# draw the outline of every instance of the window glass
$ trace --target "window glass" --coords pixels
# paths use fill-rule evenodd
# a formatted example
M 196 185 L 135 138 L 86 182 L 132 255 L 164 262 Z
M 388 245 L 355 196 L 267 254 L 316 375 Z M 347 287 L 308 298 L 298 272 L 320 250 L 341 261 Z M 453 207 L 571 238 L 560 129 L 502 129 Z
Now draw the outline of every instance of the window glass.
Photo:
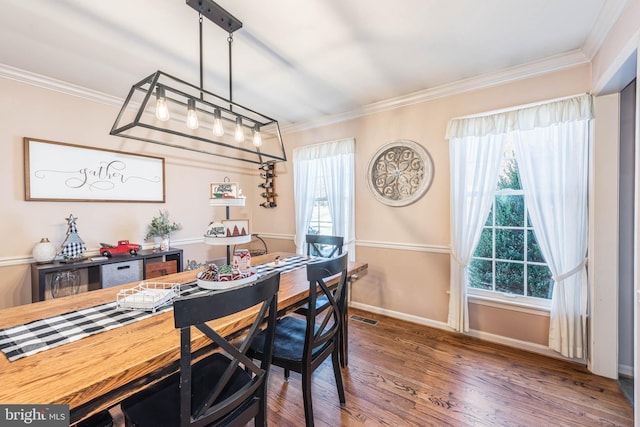
M 494 200 L 469 266 L 469 288 L 483 290 L 530 298 L 551 299 L 552 276 L 541 252 L 527 211 L 526 201 L 521 186 L 519 172 L 512 145 L 507 144 Z

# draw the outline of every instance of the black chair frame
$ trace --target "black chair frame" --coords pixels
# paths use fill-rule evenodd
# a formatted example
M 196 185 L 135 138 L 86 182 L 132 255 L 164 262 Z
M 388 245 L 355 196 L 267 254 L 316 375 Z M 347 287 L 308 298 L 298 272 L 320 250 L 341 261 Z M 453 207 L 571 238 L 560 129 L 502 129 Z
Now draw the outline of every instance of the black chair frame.
M 307 251 L 307 255 L 310 256 L 314 253 L 324 258 L 331 258 L 337 255 L 342 255 L 344 242 L 344 238 L 340 236 L 322 235 L 306 234 Z M 329 246 L 328 253 L 323 252 L 322 246 Z
M 180 355 L 180 370 L 158 384 L 127 399 L 121 405 L 127 425 L 142 425 L 140 418 L 152 424 L 167 426 L 175 423 L 177 418 L 171 413 L 173 418 L 158 420 L 158 414 L 145 418 L 149 411 L 161 411 L 163 406 L 174 404 L 167 396 L 178 398 L 179 426 L 191 426 L 246 425 L 251 419 L 255 419 L 255 425 L 266 426 L 266 391 L 272 355 L 277 312 L 277 292 L 279 288 L 280 273 L 273 273 L 251 285 L 223 292 L 211 292 L 203 296 L 191 296 L 175 299 L 174 304 L 175 327 L 180 329 L 181 350 Z M 210 327 L 206 322 L 233 314 L 261 304 L 260 309 L 244 338 L 231 342 Z M 191 343 L 192 327 L 196 328 L 221 350 L 193 363 L 193 353 Z M 258 334 L 262 335 L 265 350 L 258 362 L 247 356 L 251 343 Z M 164 403 L 157 396 L 164 392 Z M 266 319 L 266 327 L 261 330 Z
M 331 355 L 333 369 L 340 403 L 343 407 L 346 402 L 340 367 L 340 335 L 342 318 L 339 301 L 346 289 L 348 260 L 348 253 L 338 257 L 307 264 L 307 278 L 309 282 L 309 308 L 304 320 L 295 316 L 285 316 L 277 321 L 272 363 L 284 369 L 287 380 L 291 371 L 301 373 L 306 425 L 309 427 L 314 425 L 311 392 L 311 374 Z M 260 355 L 262 351 L 260 335 L 252 346 L 255 355 Z M 326 297 L 329 303 L 318 309 L 315 304 L 319 296 Z M 329 284 L 337 278 L 338 282 L 335 287 Z

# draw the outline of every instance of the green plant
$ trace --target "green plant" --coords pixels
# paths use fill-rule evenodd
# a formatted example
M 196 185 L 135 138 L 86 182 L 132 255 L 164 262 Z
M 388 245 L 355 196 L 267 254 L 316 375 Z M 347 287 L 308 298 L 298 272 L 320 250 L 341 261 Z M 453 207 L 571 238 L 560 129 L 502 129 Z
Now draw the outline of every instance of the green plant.
M 149 238 L 159 236 L 157 237 L 167 236 L 171 233 L 178 230 L 182 228 L 181 224 L 174 222 L 169 221 L 169 214 L 167 210 L 159 210 L 160 215 L 153 218 L 148 226 L 147 233 L 144 240 L 148 240 Z

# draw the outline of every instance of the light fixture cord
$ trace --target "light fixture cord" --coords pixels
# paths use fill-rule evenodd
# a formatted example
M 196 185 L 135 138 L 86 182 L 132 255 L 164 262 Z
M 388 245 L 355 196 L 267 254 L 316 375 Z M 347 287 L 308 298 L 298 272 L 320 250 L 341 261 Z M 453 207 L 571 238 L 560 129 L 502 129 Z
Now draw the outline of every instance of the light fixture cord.
M 227 39 L 228 43 L 229 61 L 229 100 L 233 103 L 232 84 L 232 51 L 233 35 L 230 31 L 228 38 Z M 230 104 L 230 105 L 230 110 L 232 110 L 234 105 Z
M 201 13 L 199 13 L 199 51 L 200 67 L 199 71 L 200 75 L 200 88 L 201 90 L 200 95 L 200 99 L 203 100 L 203 91 L 202 93 L 203 87 L 203 32 L 202 28 L 203 18 Z

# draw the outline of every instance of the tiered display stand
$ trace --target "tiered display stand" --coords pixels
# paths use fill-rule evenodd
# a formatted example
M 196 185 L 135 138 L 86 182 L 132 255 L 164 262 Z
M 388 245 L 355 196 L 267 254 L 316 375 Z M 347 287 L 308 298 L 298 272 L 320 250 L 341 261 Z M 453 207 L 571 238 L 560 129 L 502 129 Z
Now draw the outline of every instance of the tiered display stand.
M 211 245 L 227 246 L 227 264 L 231 264 L 231 246 L 250 242 L 252 237 L 250 233 L 243 236 L 221 237 L 215 237 L 205 236 L 204 243 Z M 210 206 L 224 206 L 226 209 L 225 216 L 228 221 L 230 218 L 230 207 L 241 207 L 245 206 L 245 198 L 210 198 Z
M 231 247 L 240 244 L 249 243 L 253 237 L 248 233 L 247 235 L 226 237 L 215 237 L 205 236 L 205 243 L 211 245 L 222 245 L 226 246 L 226 263 L 231 264 L 232 260 L 231 251 Z M 236 280 L 226 281 L 206 281 L 198 279 L 197 282 L 199 286 L 207 289 L 218 290 L 223 290 L 232 288 L 250 283 L 256 280 L 255 272 L 251 276 Z M 245 198 L 210 198 L 210 206 L 224 206 L 226 209 L 226 219 L 230 220 L 230 207 L 240 207 L 245 206 Z

